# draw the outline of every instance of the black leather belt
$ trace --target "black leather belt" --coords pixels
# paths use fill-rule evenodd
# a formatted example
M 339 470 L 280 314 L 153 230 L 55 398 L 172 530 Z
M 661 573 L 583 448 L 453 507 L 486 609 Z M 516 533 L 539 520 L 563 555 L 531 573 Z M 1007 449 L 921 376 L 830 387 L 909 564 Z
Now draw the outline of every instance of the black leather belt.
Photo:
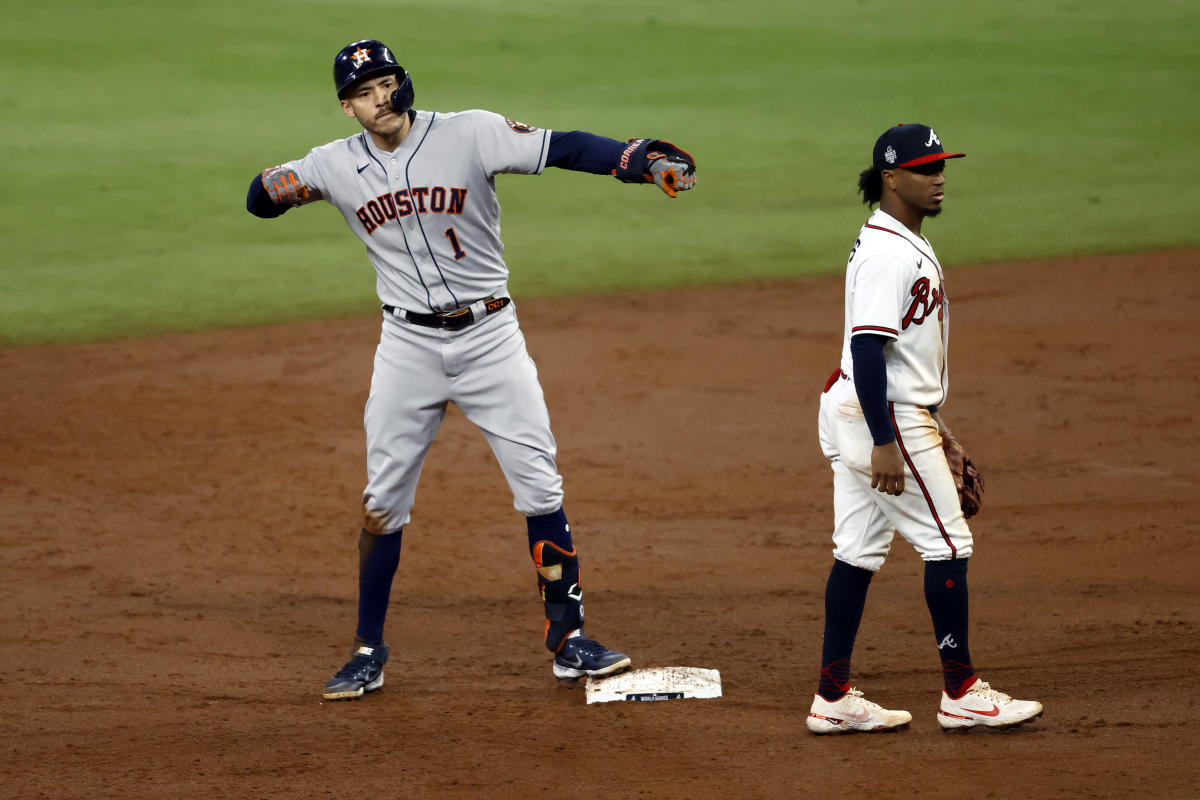
M 386 304 L 382 304 L 383 311 L 406 320 L 417 325 L 454 331 L 462 329 L 487 316 L 503 309 L 511 303 L 511 297 L 489 297 L 475 303 L 448 312 L 432 313 L 422 313 L 412 312 Z

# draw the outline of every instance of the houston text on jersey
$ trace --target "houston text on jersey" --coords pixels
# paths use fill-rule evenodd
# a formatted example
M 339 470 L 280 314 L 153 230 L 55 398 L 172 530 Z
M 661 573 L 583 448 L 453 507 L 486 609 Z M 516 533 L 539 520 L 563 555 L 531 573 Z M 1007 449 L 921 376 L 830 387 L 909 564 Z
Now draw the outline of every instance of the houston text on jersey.
M 467 188 L 435 186 L 431 187 L 423 186 L 381 195 L 358 208 L 355 213 L 369 234 L 373 234 L 376 228 L 385 224 L 389 220 L 406 217 L 414 213 L 435 213 L 462 214 L 467 194 Z

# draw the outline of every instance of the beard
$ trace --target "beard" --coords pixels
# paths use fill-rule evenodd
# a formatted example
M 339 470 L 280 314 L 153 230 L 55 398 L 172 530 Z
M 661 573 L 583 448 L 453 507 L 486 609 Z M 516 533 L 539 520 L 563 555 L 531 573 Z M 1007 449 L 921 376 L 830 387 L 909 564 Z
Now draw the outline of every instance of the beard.
M 925 210 L 923 217 L 931 218 L 939 216 L 943 209 L 942 206 L 939 205 L 933 208 Z

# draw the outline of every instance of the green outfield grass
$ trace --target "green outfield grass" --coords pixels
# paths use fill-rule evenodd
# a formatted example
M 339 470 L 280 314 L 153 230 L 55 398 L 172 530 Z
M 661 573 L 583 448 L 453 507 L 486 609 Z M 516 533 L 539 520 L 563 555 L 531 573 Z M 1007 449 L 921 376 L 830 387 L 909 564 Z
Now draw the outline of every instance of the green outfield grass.
M 672 202 L 652 187 L 624 186 L 608 178 L 551 170 L 544 176 L 498 178 L 513 291 L 522 297 L 723 282 L 840 270 L 864 213 L 854 183 L 880 130 L 898 121 L 928 121 L 948 147 L 970 153 L 948 169 L 946 212 L 926 230 L 947 264 L 1197 245 L 1200 139 L 1200 5 L 1191 0 L 1022 0 L 990 5 L 939 0 L 818 2 L 677 0 L 612 5 L 524 0 L 203 2 L 181 6 L 144 0 L 45 0 L 8 9 L 0 34 L 0 137 L 4 148 L 0 272 L 0 344 L 85 340 L 372 312 L 375 281 L 362 248 L 333 209 L 323 204 L 262 222 L 243 211 L 245 189 L 255 172 L 358 129 L 338 109 L 331 86 L 331 58 L 345 42 L 371 35 L 390 43 L 414 76 L 418 107 L 439 110 L 487 108 L 540 127 L 672 139 L 698 157 L 698 189 Z

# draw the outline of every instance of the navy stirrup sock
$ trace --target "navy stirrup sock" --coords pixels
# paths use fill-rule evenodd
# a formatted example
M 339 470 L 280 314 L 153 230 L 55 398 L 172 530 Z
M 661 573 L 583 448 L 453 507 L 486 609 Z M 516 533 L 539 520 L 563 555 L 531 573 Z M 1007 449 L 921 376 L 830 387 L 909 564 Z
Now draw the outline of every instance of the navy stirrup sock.
M 365 529 L 360 533 L 359 552 L 359 602 L 357 636 L 364 643 L 377 645 L 382 643 L 384 623 L 388 607 L 392 582 L 398 565 L 402 541 L 402 531 L 383 535 L 370 534 Z
M 827 582 L 825 597 L 825 623 L 822 652 L 822 665 L 818 693 L 827 701 L 837 701 L 849 691 L 850 660 L 855 640 L 865 606 L 867 594 L 874 572 L 835 560 Z
M 942 665 L 946 693 L 952 698 L 959 698 L 975 676 L 969 652 L 968 628 L 969 614 L 967 575 L 968 559 L 925 562 L 924 589 Z
M 534 547 L 538 541 L 549 541 L 559 548 L 566 552 L 570 552 L 574 549 L 568 521 L 564 511 L 560 509 L 545 515 L 531 516 L 526 517 L 527 524 L 529 547 L 531 554 Z

